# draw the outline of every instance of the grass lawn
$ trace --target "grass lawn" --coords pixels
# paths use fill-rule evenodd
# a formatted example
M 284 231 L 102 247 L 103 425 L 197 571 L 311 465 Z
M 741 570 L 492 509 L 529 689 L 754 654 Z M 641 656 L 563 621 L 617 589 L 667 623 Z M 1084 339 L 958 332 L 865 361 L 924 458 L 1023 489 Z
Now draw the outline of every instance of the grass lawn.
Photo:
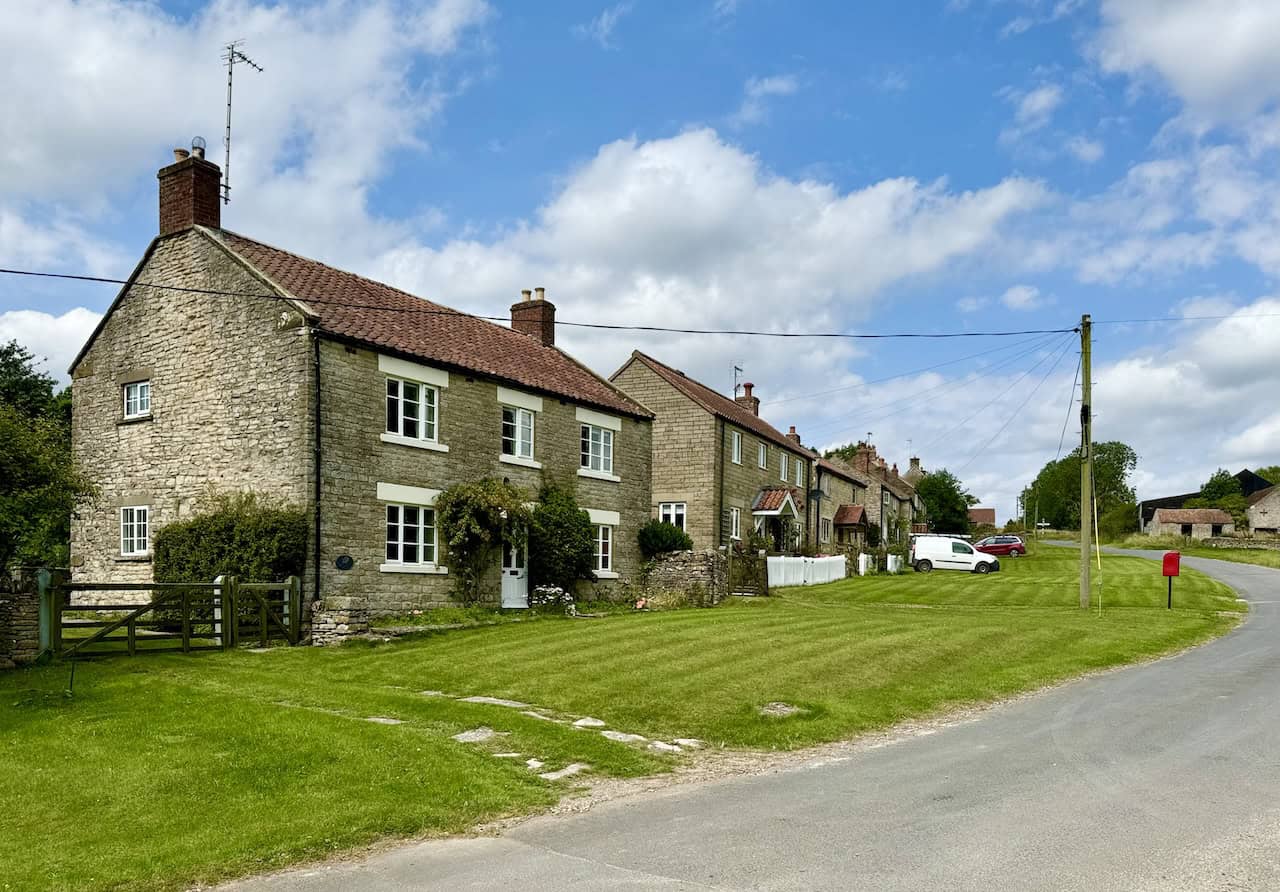
M 65 664 L 5 674 L 0 685 L 0 889 L 180 888 L 349 849 L 379 838 L 457 832 L 488 819 L 546 807 L 573 782 L 544 782 L 519 759 L 498 759 L 493 753 L 511 750 L 547 763 L 543 771 L 585 761 L 596 775 L 631 776 L 668 770 L 674 759 L 503 707 L 422 694 L 429 690 L 513 698 L 565 716 L 597 716 L 616 729 L 656 738 L 695 737 L 723 747 L 793 748 L 839 739 L 905 719 L 1023 691 L 1087 671 L 1181 648 L 1228 630 L 1242 607 L 1227 588 L 1191 570 L 1180 579 L 1176 610 L 1164 611 L 1164 583 L 1152 562 L 1104 555 L 1105 612 L 1079 612 L 1073 552 L 1045 547 L 990 577 L 944 572 L 858 579 L 700 610 L 512 623 L 435 633 L 377 646 L 106 659 L 79 665 L 71 697 Z M 505 734 L 483 744 L 458 744 L 450 735 L 483 725 Z M 761 716 L 761 704 L 784 700 L 807 711 L 785 719 Z M 392 717 L 402 724 L 369 723 L 368 717 Z

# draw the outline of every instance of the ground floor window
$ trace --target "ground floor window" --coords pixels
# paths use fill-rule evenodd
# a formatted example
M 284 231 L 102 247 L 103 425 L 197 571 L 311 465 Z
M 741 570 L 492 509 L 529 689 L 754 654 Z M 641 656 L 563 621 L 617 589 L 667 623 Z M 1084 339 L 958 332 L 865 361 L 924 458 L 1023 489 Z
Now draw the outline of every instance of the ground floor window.
M 741 509 L 734 507 L 730 509 L 730 538 L 734 540 L 741 540 Z
M 823 542 L 827 542 L 831 541 L 832 521 L 825 518 L 821 520 L 820 529 L 820 540 Z
M 149 508 L 145 506 L 132 506 L 120 508 L 120 552 L 122 556 L 135 556 L 146 555 L 149 551 Z
M 686 503 L 669 502 L 660 504 L 659 515 L 659 520 L 663 522 L 672 524 L 683 531 L 686 529 Z
M 612 527 L 608 525 L 597 525 L 595 539 L 595 571 L 612 571 Z
M 435 515 L 434 509 L 411 505 L 387 504 L 386 509 L 386 563 L 410 565 L 427 564 L 435 565 L 436 561 L 437 545 Z

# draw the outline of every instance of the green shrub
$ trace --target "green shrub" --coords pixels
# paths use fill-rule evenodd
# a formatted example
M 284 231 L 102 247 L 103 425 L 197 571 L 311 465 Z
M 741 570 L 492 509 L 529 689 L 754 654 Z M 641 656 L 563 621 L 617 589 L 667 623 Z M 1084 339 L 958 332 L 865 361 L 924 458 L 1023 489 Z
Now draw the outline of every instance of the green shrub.
M 650 559 L 662 554 L 677 551 L 692 550 L 692 541 L 688 534 L 672 524 L 652 519 L 642 527 L 638 535 L 639 546 L 645 558 Z
M 536 586 L 556 586 L 571 594 L 578 579 L 594 581 L 595 529 L 586 511 L 580 509 L 572 492 L 549 484 L 540 491 L 539 502 L 533 512 L 529 529 L 529 570 L 532 583 Z
M 157 531 L 154 538 L 154 576 L 158 582 L 208 582 L 220 575 L 235 575 L 244 582 L 277 582 L 294 575 L 302 575 L 305 566 L 308 535 L 307 515 L 303 510 L 277 503 L 253 493 L 218 496 L 195 516 L 188 520 L 172 522 Z
M 1138 532 L 1138 507 L 1133 502 L 1119 505 L 1110 509 L 1101 515 L 1098 520 L 1098 537 L 1107 541 L 1117 541 L 1131 534 Z

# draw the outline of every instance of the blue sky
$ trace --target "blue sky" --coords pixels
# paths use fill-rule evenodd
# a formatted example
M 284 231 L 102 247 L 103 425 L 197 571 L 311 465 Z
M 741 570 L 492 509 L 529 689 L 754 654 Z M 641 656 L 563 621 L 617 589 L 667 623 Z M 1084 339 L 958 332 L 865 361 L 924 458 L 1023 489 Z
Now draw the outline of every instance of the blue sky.
M 1280 114 L 1280 11 L 1264 0 L 1238 0 L 1215 10 L 1192 0 L 974 0 L 931 3 L 784 3 L 777 0 L 522 4 L 459 0 L 265 4 L 248 0 L 157 4 L 18 0 L 0 42 L 0 67 L 15 102 L 0 130 L 0 265 L 126 276 L 155 232 L 155 173 L 175 146 L 200 133 L 220 163 L 224 83 L 218 44 L 237 36 L 266 72 L 238 71 L 230 228 L 477 312 L 504 313 L 521 288 L 546 285 L 562 319 L 784 330 L 933 331 L 1063 328 L 1090 311 L 1099 320 L 1175 316 L 1239 317 L 1155 325 L 1099 325 L 1096 352 L 1098 437 L 1130 441 L 1142 458 L 1137 483 L 1147 496 L 1194 487 L 1215 468 L 1280 462 L 1280 305 L 1271 297 L 1280 263 Z M 725 390 L 736 362 L 757 385 L 768 418 L 822 448 L 872 432 L 883 453 L 903 465 L 918 450 L 926 466 L 958 468 L 973 492 L 1008 517 L 1018 488 L 1058 449 L 1076 355 L 1052 338 L 861 389 L 858 385 L 1000 347 L 989 341 L 845 343 L 563 333 L 566 346 L 605 375 L 638 346 Z M 0 278 L 0 337 L 22 338 L 60 373 L 114 293 L 108 288 Z

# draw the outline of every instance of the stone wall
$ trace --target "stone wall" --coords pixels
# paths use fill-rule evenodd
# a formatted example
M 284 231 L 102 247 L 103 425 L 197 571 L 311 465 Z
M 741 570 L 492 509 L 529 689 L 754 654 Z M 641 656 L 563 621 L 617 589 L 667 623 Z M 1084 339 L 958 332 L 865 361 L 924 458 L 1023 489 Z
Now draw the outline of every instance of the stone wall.
M 1260 499 L 1248 508 L 1247 515 L 1250 528 L 1255 531 L 1274 533 L 1280 530 L 1280 485 L 1266 492 L 1265 496 Z
M 355 598 L 330 597 L 312 602 L 310 618 L 311 643 L 315 645 L 325 645 L 338 643 L 352 636 L 367 633 L 370 628 L 370 611 L 365 598 Z
M 1214 526 L 1220 527 L 1219 534 L 1231 535 L 1234 531 L 1234 525 L 1230 523 L 1220 524 L 1197 523 L 1191 525 L 1190 539 L 1207 540 L 1215 537 Z M 1147 527 L 1147 535 L 1156 536 L 1183 536 L 1182 530 L 1183 524 L 1169 522 L 1157 523 L 1153 520 Z
M 74 457 L 100 491 L 97 500 L 81 507 L 73 519 L 71 550 L 73 579 L 152 582 L 151 557 L 120 555 L 120 507 L 148 506 L 151 538 L 166 523 L 192 515 L 202 497 L 221 492 L 251 490 L 280 498 L 296 506 L 309 506 L 311 471 L 310 361 L 307 334 L 299 316 L 274 299 L 159 291 L 136 285 L 125 291 L 72 375 Z M 158 240 L 138 272 L 137 280 L 239 292 L 265 293 L 269 290 L 202 232 L 189 230 Z M 145 379 L 151 382 L 151 413 L 142 419 L 124 420 L 123 384 Z M 83 603 L 147 599 L 146 593 L 113 592 L 80 598 Z
M 1206 547 L 1226 549 L 1263 549 L 1280 551 L 1280 539 L 1272 538 L 1239 538 L 1209 537 L 1198 543 Z
M 645 581 L 644 590 L 648 596 L 664 593 L 679 593 L 698 599 L 701 606 L 713 606 L 720 603 L 729 594 L 727 558 L 724 553 L 715 548 L 698 551 L 676 552 L 660 556 L 654 560 Z
M 502 405 L 498 382 L 470 373 L 411 363 L 426 380 L 439 380 L 437 418 L 438 449 L 385 440 L 385 382 L 389 372 L 380 369 L 379 354 L 371 349 L 325 340 L 321 346 L 323 478 L 322 484 L 321 595 L 327 604 L 333 599 L 362 599 L 372 615 L 391 615 L 448 604 L 455 584 L 448 572 L 448 552 L 441 541 L 434 572 L 399 572 L 385 563 L 386 504 L 409 499 L 379 497 L 398 488 L 409 488 L 429 507 L 438 493 L 458 483 L 489 478 L 504 479 L 523 490 L 532 502 L 545 482 L 572 489 L 582 510 L 617 514 L 619 523 L 613 528 L 613 571 L 579 597 L 608 599 L 614 586 L 638 575 L 642 561 L 638 545 L 639 528 L 650 518 L 651 425 L 648 420 L 612 415 L 621 424 L 613 440 L 615 481 L 580 475 L 580 424 L 577 404 L 553 396 L 524 394 L 540 400 L 541 410 L 535 413 L 534 467 L 510 462 L 501 455 Z M 496 603 L 500 590 L 499 561 L 496 557 L 485 595 Z M 334 562 L 342 554 L 354 559 L 351 570 L 338 570 Z
M 29 573 L 15 576 L 0 573 L 0 669 L 9 669 L 32 662 L 39 655 L 39 597 L 35 579 Z

